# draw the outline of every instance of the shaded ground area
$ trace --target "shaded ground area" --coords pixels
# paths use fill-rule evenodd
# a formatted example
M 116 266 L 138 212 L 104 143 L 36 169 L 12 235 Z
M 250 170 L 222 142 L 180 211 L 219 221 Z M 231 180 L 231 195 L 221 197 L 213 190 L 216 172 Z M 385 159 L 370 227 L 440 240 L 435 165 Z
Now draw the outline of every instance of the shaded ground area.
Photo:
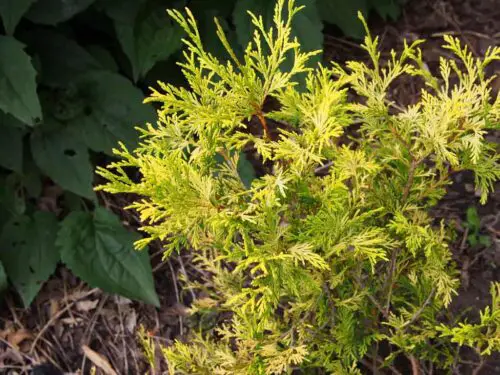
M 189 253 L 162 262 L 160 244 L 155 244 L 151 250 L 157 289 L 162 307 L 158 309 L 121 298 L 107 295 L 96 289 L 90 289 L 62 266 L 44 287 L 30 309 L 22 310 L 12 294 L 0 308 L 0 373 L 28 373 L 35 364 L 48 363 L 66 372 L 88 373 L 95 364 L 108 365 L 119 374 L 145 374 L 147 368 L 135 334 L 141 324 L 156 343 L 167 344 L 176 337 L 184 335 L 190 327 L 185 308 L 194 297 L 181 289 L 179 279 L 196 277 L 196 270 L 192 268 Z M 465 172 L 456 174 L 446 197 L 432 212 L 437 219 L 444 219 L 456 229 L 457 237 L 452 246 L 454 257 L 461 272 L 462 286 L 451 310 L 454 315 L 466 314 L 474 319 L 479 308 L 489 303 L 489 282 L 500 280 L 500 183 L 486 206 L 479 206 L 478 195 L 473 186 L 473 176 Z M 372 33 L 380 35 L 385 57 L 390 48 L 400 49 L 404 37 L 410 40 L 422 38 L 429 40 L 424 47 L 425 60 L 431 70 L 435 69 L 443 52 L 440 48 L 443 33 L 453 34 L 461 38 L 477 56 L 483 55 L 487 48 L 500 43 L 500 0 L 451 0 L 441 1 L 410 0 L 399 22 L 387 22 L 371 18 Z M 336 31 L 326 28 L 325 59 L 339 61 L 367 58 L 355 42 L 335 36 Z M 462 351 L 461 358 L 467 363 L 459 364 L 458 359 L 453 374 L 471 374 L 476 369 L 475 375 L 500 374 L 500 359 L 492 358 L 480 366 L 473 353 Z M 402 82 L 392 89 L 392 99 L 401 105 L 412 103 L 418 98 L 419 84 L 415 79 Z M 138 226 L 138 221 L 134 214 L 121 209 L 129 203 L 121 196 L 104 196 L 100 198 L 110 208 L 121 215 L 123 221 L 133 228 Z M 466 212 L 469 207 L 476 207 L 480 219 L 478 235 L 489 238 L 490 245 L 470 245 L 470 229 L 467 225 Z M 499 132 L 487 135 L 492 140 L 500 144 Z M 500 74 L 500 64 L 491 66 L 491 73 Z M 496 92 L 500 89 L 500 78 L 494 82 Z

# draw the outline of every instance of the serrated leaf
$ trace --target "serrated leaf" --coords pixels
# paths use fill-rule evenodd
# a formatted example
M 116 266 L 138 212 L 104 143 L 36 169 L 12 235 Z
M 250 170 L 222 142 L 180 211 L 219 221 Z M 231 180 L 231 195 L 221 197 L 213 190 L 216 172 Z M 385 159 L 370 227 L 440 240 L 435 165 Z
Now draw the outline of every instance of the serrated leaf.
M 12 37 L 0 36 L 0 109 L 12 115 L 28 125 L 33 125 L 41 120 L 42 116 L 41 107 L 38 98 L 36 88 L 36 72 L 32 65 L 30 57 L 24 51 L 24 45 Z
M 55 245 L 55 241 L 58 228 L 58 223 L 55 215 L 47 212 L 37 211 L 32 217 L 24 216 L 15 218 L 5 225 L 0 236 L 0 258 L 8 276 L 19 293 L 25 306 L 29 306 L 43 284 L 54 271 L 59 260 L 59 254 Z
M 5 269 L 2 262 L 0 260 L 0 294 L 4 292 L 7 288 L 8 286 L 7 273 L 6 275 Z
M 20 173 L 22 172 L 23 162 L 23 140 L 24 133 L 23 129 L 18 126 L 19 122 L 11 116 L 0 111 L 0 166 L 13 171 Z
M 357 16 L 358 11 L 361 11 L 366 17 L 368 12 L 368 5 L 367 0 L 351 0 L 347 1 L 343 0 L 318 0 L 318 6 L 322 19 L 327 22 L 338 26 L 342 31 L 346 35 L 353 38 L 361 39 L 365 36 L 365 32 L 362 24 L 359 20 Z
M 173 23 L 167 16 L 164 6 L 156 7 L 141 7 L 141 1 L 134 0 L 116 1 L 108 1 L 105 7 L 105 11 L 113 20 L 117 37 L 124 52 L 129 59 L 132 66 L 133 78 L 136 81 L 141 78 L 159 61 L 166 60 L 169 56 L 180 48 L 183 31 L 178 25 Z
M 0 13 L 7 35 L 13 35 L 16 27 L 23 15 L 27 12 L 29 8 L 36 0 L 2 0 L 0 3 Z
M 66 190 L 71 191 L 79 195 L 90 199 L 94 199 L 95 195 L 92 188 L 93 174 L 93 168 L 89 160 L 89 154 L 86 146 L 70 128 L 57 128 L 54 130 L 45 132 L 41 130 L 33 132 L 31 136 L 31 150 L 35 161 L 39 168 L 43 172 L 56 183 Z
M 61 252 L 61 257 L 64 263 L 79 277 L 94 287 L 98 287 L 109 293 L 113 293 L 159 306 L 159 300 L 154 288 L 151 265 L 147 251 L 136 251 L 133 247 L 134 242 L 140 236 L 126 230 L 120 222 L 118 217 L 103 208 L 98 207 L 94 213 L 76 212 L 71 213 L 63 222 L 57 238 L 57 244 Z
M 296 14 L 292 22 L 292 38 L 296 36 L 300 43 L 302 52 L 310 51 L 321 50 L 323 45 L 322 23 L 318 11 L 316 0 L 297 0 L 295 5 L 299 6 L 306 5 L 300 12 Z M 266 29 L 272 26 L 275 5 L 276 1 L 260 0 L 237 0 L 233 14 L 233 18 L 239 43 L 244 49 L 253 36 L 253 26 L 247 10 L 257 15 L 262 15 Z M 317 55 L 308 62 L 313 65 L 320 61 L 321 57 Z M 291 61 L 287 61 L 284 65 L 286 67 L 291 66 Z
M 26 14 L 27 18 L 36 23 L 48 25 L 55 25 L 70 19 L 75 15 L 81 12 L 90 6 L 95 0 L 37 0 Z
M 139 134 L 135 127 L 154 120 L 155 113 L 151 106 L 143 104 L 144 94 L 127 79 L 121 75 L 106 71 L 90 72 L 78 80 L 77 84 L 87 109 L 86 113 L 72 121 L 69 125 L 77 130 L 85 144 L 93 150 L 110 154 L 112 149 L 117 146 L 118 141 L 122 141 L 131 148 L 136 147 Z
M 38 57 L 41 65 L 41 78 L 43 83 L 50 85 L 66 85 L 73 80 L 80 74 L 93 70 L 100 70 L 104 68 L 95 58 L 82 47 L 73 40 L 59 33 L 48 30 L 36 29 L 31 32 L 23 36 L 23 40 L 32 48 Z

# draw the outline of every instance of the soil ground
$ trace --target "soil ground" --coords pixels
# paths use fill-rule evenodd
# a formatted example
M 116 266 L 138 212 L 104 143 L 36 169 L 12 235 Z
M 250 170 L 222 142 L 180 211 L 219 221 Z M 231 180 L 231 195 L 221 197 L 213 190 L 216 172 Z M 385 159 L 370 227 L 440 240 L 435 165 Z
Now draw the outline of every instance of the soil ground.
M 188 252 L 167 261 L 161 261 L 161 247 L 158 243 L 150 249 L 156 283 L 161 303 L 160 309 L 106 294 L 97 289 L 91 289 L 63 267 L 47 282 L 30 309 L 22 309 L 12 293 L 0 307 L 0 374 L 28 374 L 36 365 L 47 364 L 66 373 L 89 373 L 94 366 L 109 366 L 119 374 L 144 374 L 147 368 L 136 334 L 138 327 L 144 326 L 150 338 L 156 343 L 166 345 L 175 338 L 186 334 L 189 324 L 186 314 L 186 307 L 193 298 L 189 293 L 183 293 L 178 279 L 194 277 L 196 270 L 192 268 Z M 452 246 L 454 257 L 461 272 L 462 285 L 451 309 L 454 316 L 465 314 L 474 320 L 479 309 L 490 302 L 489 289 L 490 282 L 500 280 L 500 183 L 485 206 L 479 205 L 471 174 L 466 172 L 456 174 L 446 196 L 433 211 L 436 220 L 443 219 L 456 229 L 457 237 Z M 500 0 L 409 0 L 398 22 L 386 22 L 375 17 L 370 18 L 370 26 L 374 34 L 380 35 L 385 57 L 391 48 L 400 49 L 404 40 L 427 39 L 424 49 L 425 60 L 431 70 L 435 69 L 443 52 L 439 47 L 442 43 L 442 34 L 452 34 L 462 39 L 477 56 L 483 55 L 488 47 L 500 44 Z M 336 30 L 327 27 L 325 31 L 325 60 L 341 61 L 367 58 L 355 41 L 338 36 Z M 460 359 L 466 363 L 459 363 L 452 369 L 453 374 L 500 375 L 500 359 L 498 355 L 481 364 L 474 354 L 464 350 L 460 352 Z M 465 215 L 468 207 L 476 207 L 480 218 L 480 234 L 490 239 L 490 246 L 471 246 L 467 240 L 468 232 Z M 121 209 L 128 204 L 126 196 L 100 196 L 108 207 L 121 215 L 123 222 L 132 227 L 138 227 L 138 219 L 131 213 Z M 412 80 L 393 87 L 391 99 L 402 105 L 413 103 L 418 96 L 419 86 Z M 500 144 L 500 134 L 492 132 L 487 137 Z M 51 367 L 38 368 L 38 374 L 50 374 Z M 491 67 L 491 73 L 500 74 L 500 63 Z M 494 82 L 496 93 L 500 88 L 500 78 Z M 165 366 L 158 363 L 157 370 Z

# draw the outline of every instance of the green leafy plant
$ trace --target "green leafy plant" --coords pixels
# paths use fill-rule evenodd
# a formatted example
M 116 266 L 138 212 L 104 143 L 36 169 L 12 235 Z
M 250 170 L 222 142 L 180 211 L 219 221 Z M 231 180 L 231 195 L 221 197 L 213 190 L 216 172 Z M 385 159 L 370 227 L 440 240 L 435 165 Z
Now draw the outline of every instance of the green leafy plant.
M 106 219 L 110 228 L 101 227 L 101 219 L 112 213 L 101 208 L 91 213 L 100 203 L 93 190 L 95 165 L 112 156 L 111 149 L 120 141 L 132 148 L 136 147 L 138 139 L 134 125 L 155 119 L 153 108 L 140 104 L 144 98 L 142 88 L 158 79 L 185 82 L 172 62 L 177 60 L 184 30 L 167 16 L 165 8 L 188 5 L 197 16 L 205 44 L 213 54 L 223 59 L 230 58 L 213 29 L 213 17 L 217 16 L 231 43 L 238 43 L 234 53 L 241 57 L 250 34 L 251 24 L 246 16 L 247 8 L 263 14 L 265 24 L 271 24 L 275 1 L 228 0 L 220 2 L 200 0 L 181 1 L 165 0 L 8 0 L 0 2 L 0 14 L 5 35 L 0 35 L 0 207 L 0 239 L 4 246 L 0 251 L 1 266 L 27 306 L 61 259 L 84 280 L 109 292 L 118 293 L 157 304 L 151 277 L 151 268 L 145 264 L 145 255 L 139 257 L 144 266 L 133 273 L 127 262 L 137 257 L 130 245 L 132 236 L 125 233 L 117 220 Z M 367 12 L 374 8 L 383 16 L 397 17 L 399 5 L 395 0 L 361 0 L 331 12 L 324 7 L 348 4 L 335 0 L 302 1 L 308 9 L 295 17 L 292 32 L 300 41 L 304 50 L 321 49 L 323 41 L 320 10 L 324 16 L 341 15 L 338 19 L 325 17 L 325 21 L 336 23 L 348 35 L 357 37 L 360 31 L 357 23 L 346 24 L 338 23 L 354 19 L 357 8 Z M 253 169 L 243 154 L 237 169 L 246 176 L 245 183 L 249 184 L 254 175 Z M 117 230 L 118 243 L 103 238 L 110 229 Z M 77 235 L 79 224 L 89 232 L 90 240 Z M 93 270 L 98 262 L 97 268 L 110 267 L 115 271 L 103 274 Z M 39 236 L 23 243 L 16 239 L 26 235 Z M 94 255 L 78 259 L 78 251 L 89 251 Z M 55 196 L 50 192 L 58 187 L 65 191 Z M 4 289 L 4 273 L 0 273 L 0 288 Z M 45 220 L 50 224 L 44 233 Z
M 281 374 L 296 370 L 342 374 L 361 373 L 361 365 L 373 368 L 391 368 L 396 357 L 406 357 L 417 375 L 427 364 L 449 369 L 455 358 L 454 342 L 471 346 L 486 354 L 500 349 L 498 340 L 499 312 L 497 284 L 492 287 L 493 305 L 484 311 L 479 325 L 464 324 L 455 329 L 441 324 L 460 283 L 448 246 L 450 234 L 443 223 L 434 223 L 427 211 L 443 196 L 451 174 L 464 169 L 473 170 L 483 204 L 500 176 L 499 155 L 483 136 L 488 129 L 499 127 L 500 98 L 493 99 L 484 67 L 500 57 L 500 48 L 489 48 L 484 59 L 475 58 L 456 38 L 444 36 L 444 48 L 455 57 L 442 57 L 437 77 L 426 68 L 418 41 L 405 45 L 401 53 L 392 52 L 389 61 L 381 62 L 377 39 L 368 34 L 363 45 L 372 63 L 356 61 L 312 68 L 307 63 L 320 52 L 302 51 L 299 40 L 293 37 L 292 24 L 301 7 L 283 0 L 276 5 L 271 28 L 267 28 L 263 17 L 249 13 L 254 32 L 242 58 L 234 52 L 219 23 L 216 32 L 232 60 L 223 63 L 205 50 L 194 16 L 188 9 L 186 17 L 176 9 L 168 12 L 186 33 L 184 59 L 181 66 L 189 88 L 161 82 L 146 101 L 159 103 L 158 120 L 146 126 L 140 146 L 132 150 L 123 144 L 115 152 L 119 160 L 98 171 L 108 182 L 99 188 L 111 193 L 132 193 L 142 197 L 129 206 L 139 212 L 147 237 L 136 242 L 139 249 L 155 239 L 165 242 L 166 256 L 187 245 L 194 253 L 195 265 L 203 270 L 201 279 L 188 281 L 186 286 L 205 296 L 193 302 L 191 312 L 200 323 L 187 343 L 179 341 L 164 349 L 171 373 L 224 374 Z M 389 86 L 404 74 L 426 81 L 418 103 L 404 108 L 386 98 Z M 247 186 L 237 165 L 243 154 L 258 163 L 257 176 Z M 298 91 L 298 77 L 307 74 L 305 91 Z M 357 124 L 359 135 L 347 137 L 351 124 Z M 126 171 L 137 168 L 141 177 L 132 179 Z M 203 318 L 214 313 L 220 316 L 217 320 Z M 348 92 L 357 94 L 348 101 Z
M 471 246 L 482 245 L 487 247 L 491 245 L 491 241 L 489 236 L 480 233 L 481 229 L 481 222 L 476 208 L 472 206 L 467 208 L 466 215 L 466 225 L 469 231 L 467 237 L 468 242 Z

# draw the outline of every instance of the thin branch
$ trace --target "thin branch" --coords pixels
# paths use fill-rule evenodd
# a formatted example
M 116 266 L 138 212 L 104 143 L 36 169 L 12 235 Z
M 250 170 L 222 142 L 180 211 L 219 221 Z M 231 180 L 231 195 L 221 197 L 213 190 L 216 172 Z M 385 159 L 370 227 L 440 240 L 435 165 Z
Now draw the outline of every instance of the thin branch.
M 481 370 L 482 370 L 485 365 L 485 361 L 483 357 L 481 355 L 480 357 L 480 361 L 474 369 L 472 373 L 472 375 L 479 375 Z
M 389 318 L 389 314 L 385 311 L 380 303 L 376 300 L 374 296 L 367 292 L 366 295 L 370 300 L 376 307 L 386 320 L 387 319 Z M 367 290 L 367 289 L 363 284 L 359 276 L 355 276 L 355 279 L 359 286 L 362 290 Z
M 264 134 L 266 139 L 271 139 L 269 129 L 267 125 L 267 123 L 262 111 L 260 110 L 258 110 L 256 114 L 256 115 L 260 122 L 264 130 Z
M 170 269 L 176 298 L 178 304 L 182 304 L 180 297 L 179 290 L 177 284 L 177 280 L 175 271 L 170 260 L 168 258 L 167 263 Z M 183 318 L 181 314 L 179 314 L 179 326 L 180 336 L 182 337 L 184 334 L 184 329 Z
M 388 288 L 386 305 L 385 306 L 385 310 L 388 315 L 389 312 L 392 295 L 393 287 L 394 282 L 393 282 L 395 270 L 396 270 L 396 259 L 399 252 L 399 249 L 397 249 L 392 252 L 391 258 L 389 272 L 386 283 L 386 287 L 384 289 Z
M 414 323 L 420 316 L 431 301 L 431 300 L 434 295 L 436 289 L 434 288 L 433 288 L 421 307 L 414 313 L 410 320 L 405 323 L 401 326 L 402 329 Z
M 422 374 L 419 361 L 412 355 L 411 355 L 407 357 L 410 361 L 413 375 L 420 375 Z
M 411 188 L 413 184 L 415 172 L 417 167 L 419 163 L 417 160 L 412 157 L 412 159 L 409 171 L 408 178 L 407 182 L 404 188 L 402 196 L 402 202 L 405 203 L 409 195 Z

